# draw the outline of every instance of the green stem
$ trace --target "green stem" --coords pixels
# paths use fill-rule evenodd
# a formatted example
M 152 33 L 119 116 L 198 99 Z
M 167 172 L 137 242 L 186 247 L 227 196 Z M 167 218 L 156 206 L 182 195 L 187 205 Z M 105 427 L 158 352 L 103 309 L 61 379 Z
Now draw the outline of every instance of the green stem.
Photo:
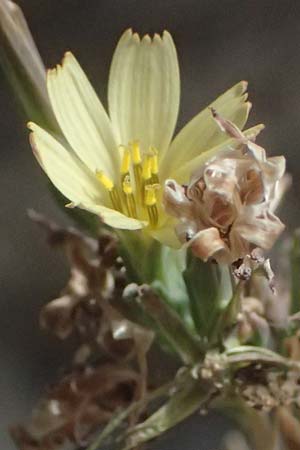
M 188 380 L 182 390 L 176 392 L 170 400 L 143 423 L 135 427 L 127 433 L 127 445 L 124 450 L 129 450 L 137 446 L 158 436 L 176 425 L 188 417 L 208 402 L 212 397 L 216 389 L 209 384 L 202 381 Z
M 187 256 L 187 267 L 183 274 L 188 294 L 189 294 L 190 308 L 195 327 L 199 335 L 206 339 L 208 347 L 215 343 L 215 337 L 219 335 L 217 327 L 220 317 L 229 305 L 233 295 L 233 283 L 231 274 L 228 266 L 211 263 L 205 263 L 190 253 Z
M 204 352 L 200 341 L 195 338 L 186 327 L 183 321 L 173 309 L 165 302 L 150 288 L 146 284 L 140 288 L 141 304 L 146 313 L 155 321 L 159 331 L 167 340 L 179 355 L 185 364 L 192 364 L 197 363 L 203 359 Z
M 160 245 L 160 244 L 147 236 L 143 231 L 137 230 L 133 231 L 121 230 L 115 230 L 120 240 L 120 253 L 123 259 L 127 272 L 128 277 L 130 281 L 138 284 L 147 283 L 151 283 L 153 279 L 151 271 L 152 271 L 155 264 L 155 260 L 153 260 L 153 253 L 156 247 Z

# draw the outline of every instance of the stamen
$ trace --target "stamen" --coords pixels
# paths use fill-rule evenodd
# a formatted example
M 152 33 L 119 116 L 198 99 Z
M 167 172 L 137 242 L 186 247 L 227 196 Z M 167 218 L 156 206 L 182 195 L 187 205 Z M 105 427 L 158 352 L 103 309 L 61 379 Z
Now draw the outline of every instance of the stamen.
M 141 192 L 141 203 L 144 204 L 145 202 L 145 194 L 146 194 L 145 190 L 146 186 L 150 185 L 151 183 L 151 175 L 152 177 L 151 170 L 151 161 L 150 156 L 147 155 L 143 160 L 142 165 L 142 173 Z
M 133 170 L 135 182 L 137 201 L 141 205 L 143 200 L 142 195 L 142 163 L 141 165 L 142 160 L 141 155 L 139 143 L 138 141 L 133 141 L 131 144 L 132 156 L 133 166 Z
M 112 180 L 107 176 L 105 174 L 103 171 L 96 171 L 96 176 L 97 178 L 104 187 L 108 190 L 111 201 L 114 208 L 115 209 L 121 212 L 122 212 L 122 205 L 121 200 Z
M 153 185 L 149 185 L 145 187 L 145 205 L 147 206 L 151 206 L 155 205 L 157 201 L 155 192 L 156 190 L 154 186 Z
M 151 178 L 152 183 L 157 183 L 159 182 L 158 173 L 158 152 L 156 148 L 152 147 L 150 147 L 151 155 L 149 158 L 150 160 L 152 177 Z
M 131 145 L 132 149 L 132 154 L 133 164 L 136 165 L 140 164 L 142 160 L 141 158 L 140 147 L 138 142 L 137 141 L 133 141 Z
M 127 211 L 129 216 L 134 218 L 138 218 L 137 217 L 136 205 L 132 187 L 129 175 L 127 175 L 124 180 L 122 186 L 123 187 L 123 191 L 125 194 L 125 199 Z
M 126 195 L 129 195 L 133 193 L 132 185 L 131 184 L 130 177 L 127 175 L 124 180 L 123 183 L 122 188 L 123 186 L 123 190 Z
M 153 228 L 155 228 L 158 222 L 158 213 L 157 206 L 155 205 L 153 206 L 148 206 L 147 209 L 150 226 Z
M 138 213 L 144 214 L 146 209 L 148 215 L 150 227 L 155 227 L 159 221 L 156 190 L 160 188 L 159 179 L 159 169 L 158 152 L 156 148 L 150 146 L 146 154 L 141 153 L 140 145 L 138 141 L 133 141 L 126 146 L 121 145 L 120 148 L 123 152 L 120 170 L 120 187 L 116 187 L 113 180 L 108 177 L 103 171 L 96 171 L 97 178 L 107 191 L 108 191 L 113 208 L 133 218 L 137 218 Z
M 151 160 L 149 156 L 148 157 L 147 155 L 142 164 L 142 177 L 144 181 L 145 182 L 150 180 L 151 178 Z
M 130 151 L 128 148 L 121 146 L 124 150 L 122 162 L 121 167 L 121 172 L 122 178 L 128 174 L 129 172 L 131 161 L 131 156 Z
M 113 207 L 117 210 L 122 213 L 123 212 L 122 203 L 118 192 L 114 186 L 113 188 L 110 192 L 109 190 L 110 197 Z
M 96 171 L 96 176 L 97 178 L 105 188 L 109 191 L 110 191 L 114 188 L 114 184 L 112 180 L 108 177 L 107 177 L 103 171 Z
M 157 202 L 156 191 L 160 186 L 156 184 L 151 184 L 153 185 L 146 185 L 145 188 L 145 203 L 147 210 L 148 215 L 150 224 L 153 228 L 157 225 L 158 221 L 158 210 L 156 204 Z

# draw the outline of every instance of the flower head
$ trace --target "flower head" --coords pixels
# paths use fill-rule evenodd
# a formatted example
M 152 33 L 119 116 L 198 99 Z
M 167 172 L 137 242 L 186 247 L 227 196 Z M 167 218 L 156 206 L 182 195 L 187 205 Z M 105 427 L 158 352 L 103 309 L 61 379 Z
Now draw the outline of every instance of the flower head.
M 231 263 L 247 255 L 255 248 L 270 249 L 283 229 L 283 225 L 273 212 L 278 199 L 278 189 L 285 170 L 285 160 L 283 156 L 267 158 L 264 149 L 253 142 L 253 138 L 247 137 L 231 122 L 222 118 L 213 108 L 212 115 L 221 129 L 232 139 L 234 150 L 229 148 L 219 153 L 199 168 L 192 176 L 187 186 L 180 185 L 174 180 L 168 180 L 165 185 L 164 198 L 166 209 L 170 214 L 178 219 L 176 227 L 177 234 L 182 242 L 188 242 L 195 254 L 205 261 L 212 258 L 220 262 Z
M 159 240 L 174 246 L 181 244 L 174 232 L 173 220 L 165 213 L 162 202 L 163 187 L 167 179 L 174 178 L 180 183 L 200 165 L 220 152 L 231 149 L 238 144 L 220 131 L 207 108 L 187 124 L 172 141 L 179 108 L 180 84 L 177 56 L 173 40 L 167 31 L 161 36 L 155 34 L 152 40 L 147 34 L 141 39 L 137 34 L 127 29 L 118 43 L 112 62 L 108 86 L 109 115 L 104 109 L 83 71 L 71 53 L 66 54 L 62 64 L 48 72 L 47 83 L 51 105 L 66 141 L 60 142 L 36 124 L 29 122 L 31 144 L 38 160 L 53 183 L 71 202 L 69 206 L 75 206 L 94 212 L 109 226 L 124 229 L 143 229 Z M 247 83 L 240 82 L 222 95 L 211 105 L 242 129 L 247 119 L 250 107 L 245 92 Z M 262 127 L 258 126 L 245 132 L 245 136 L 255 136 Z

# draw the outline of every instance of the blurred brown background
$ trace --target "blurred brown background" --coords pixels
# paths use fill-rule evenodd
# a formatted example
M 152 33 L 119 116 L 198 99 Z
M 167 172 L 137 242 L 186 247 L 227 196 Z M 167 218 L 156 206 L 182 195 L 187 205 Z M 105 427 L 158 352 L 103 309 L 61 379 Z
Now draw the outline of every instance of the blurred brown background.
M 129 26 L 141 33 L 161 31 L 166 28 L 173 34 L 178 49 L 182 80 L 182 101 L 179 125 L 183 124 L 216 96 L 241 79 L 248 79 L 250 95 L 253 105 L 250 123 L 264 122 L 268 127 L 259 140 L 274 155 L 284 153 L 288 160 L 288 170 L 293 174 L 294 184 L 281 214 L 290 229 L 300 223 L 300 74 L 300 2 L 296 0 L 106 0 L 20 0 L 18 4 L 23 8 L 46 65 L 50 67 L 58 62 L 66 50 L 73 50 L 106 104 L 106 86 L 110 61 L 114 47 L 121 33 Z M 0 85 L 1 222 L 0 227 L 1 249 L 0 272 L 0 402 L 1 448 L 7 450 L 14 448 L 5 431 L 8 424 L 25 419 L 40 393 L 44 384 L 54 379 L 68 352 L 67 346 L 40 332 L 38 325 L 38 315 L 41 305 L 56 295 L 66 280 L 67 270 L 60 256 L 48 249 L 40 232 L 27 218 L 26 209 L 32 207 L 61 222 L 66 222 L 65 216 L 55 205 L 47 189 L 46 180 L 31 154 L 24 122 L 21 115 L 17 114 L 16 104 L 1 74 Z M 183 445 L 188 450 L 213 450 L 222 448 L 220 443 L 224 428 L 223 420 L 212 416 L 195 418 L 152 445 L 152 449 L 180 450 Z

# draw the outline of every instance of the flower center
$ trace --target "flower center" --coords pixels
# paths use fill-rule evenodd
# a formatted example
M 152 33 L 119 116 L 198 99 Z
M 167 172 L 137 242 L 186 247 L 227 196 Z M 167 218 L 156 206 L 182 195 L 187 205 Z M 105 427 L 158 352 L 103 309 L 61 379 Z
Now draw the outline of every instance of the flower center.
M 97 171 L 96 176 L 99 181 L 109 193 L 110 201 L 114 209 L 130 217 L 143 219 L 147 217 L 150 226 L 154 228 L 158 223 L 159 214 L 157 204 L 160 186 L 158 172 L 158 152 L 154 147 L 150 147 L 147 153 L 141 154 L 140 146 L 138 142 L 134 142 L 127 146 L 121 146 L 123 154 L 120 170 L 119 181 L 117 185 L 102 171 Z

